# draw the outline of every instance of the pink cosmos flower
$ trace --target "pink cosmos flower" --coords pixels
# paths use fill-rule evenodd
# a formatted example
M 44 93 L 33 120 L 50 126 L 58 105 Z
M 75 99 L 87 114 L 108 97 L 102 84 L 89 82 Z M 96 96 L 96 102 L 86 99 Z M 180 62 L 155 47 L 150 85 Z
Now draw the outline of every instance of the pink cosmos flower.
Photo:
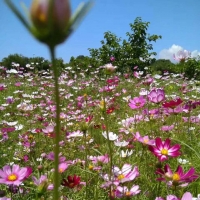
M 106 153 L 105 155 L 99 156 L 89 156 L 89 160 L 93 161 L 91 162 L 95 164 L 98 163 L 108 163 L 109 161 L 109 157 Z
M 182 197 L 181 200 L 189 200 L 193 200 L 192 196 L 190 192 L 185 192 Z M 166 199 L 167 200 L 180 200 L 179 198 L 174 195 L 168 195 Z M 154 200 L 165 200 L 165 199 L 161 197 L 158 197 Z
M 105 70 L 106 74 L 112 74 L 114 71 L 115 73 L 115 71 L 117 67 L 112 65 L 111 63 L 104 65 L 104 67 L 103 67 Z
M 54 161 L 55 157 L 55 156 L 54 152 L 51 152 L 48 154 L 44 156 L 49 160 Z M 61 152 L 59 155 L 59 163 L 64 163 L 66 159 L 64 156 L 62 156 Z M 62 165 L 61 164 L 61 166 L 62 166 Z
M 139 177 L 139 173 L 138 168 L 136 165 L 133 169 L 132 165 L 128 164 L 124 164 L 121 170 L 117 167 L 115 167 L 114 166 L 113 171 L 115 178 L 116 176 L 117 182 L 122 183 L 134 180 L 138 175 Z
M 43 129 L 42 128 L 43 133 L 49 137 L 54 137 L 55 133 L 54 132 L 54 126 L 52 125 L 48 125 L 48 126 Z
M 173 108 L 166 108 L 163 110 L 166 115 L 175 114 L 175 115 L 179 113 L 180 113 L 184 112 L 182 111 L 187 112 L 186 108 L 185 110 L 184 110 L 182 105 L 178 105 L 178 106 L 172 109 Z
M 35 185 L 38 186 L 38 190 L 42 190 L 47 189 L 48 190 L 52 190 L 54 186 L 52 186 L 54 185 L 49 183 L 46 175 L 40 175 L 42 176 L 38 179 L 34 176 L 32 176 L 32 179 Z
M 148 98 L 150 102 L 157 103 L 159 103 L 163 101 L 164 99 L 165 101 L 165 93 L 163 89 L 157 88 L 152 90 L 151 90 L 149 94 L 148 93 Z
M 188 184 L 189 183 L 196 180 L 199 176 L 196 174 L 195 175 L 195 170 L 192 166 L 186 173 L 183 172 L 183 168 L 179 165 L 174 173 L 173 173 L 168 164 L 166 164 L 163 171 L 161 168 L 160 168 L 156 170 L 156 173 L 162 176 L 156 180 L 161 181 L 167 182 L 166 183 L 170 186 L 175 186 L 186 187 Z
M 134 98 L 130 100 L 129 107 L 132 109 L 136 109 L 140 108 L 144 106 L 146 102 L 146 98 L 145 100 L 143 96 L 139 96 L 141 97 L 134 97 Z
M 20 84 L 22 83 L 19 82 L 15 83 L 15 86 L 19 86 L 18 87 L 22 85 Z
M 127 73 L 125 73 L 124 76 L 125 79 L 128 79 L 129 78 L 129 74 Z
M 150 140 L 148 136 L 146 136 L 142 137 L 139 132 L 136 132 L 135 137 L 138 141 L 146 145 L 155 145 L 155 140 Z
M 115 57 L 111 56 L 110 59 L 111 62 L 114 62 L 115 61 Z
M 140 193 L 141 190 L 139 190 L 139 186 L 137 185 L 133 185 L 130 190 L 125 186 L 121 187 L 123 186 L 118 186 L 116 189 L 115 193 L 116 197 L 120 198 L 127 197 L 135 196 L 136 194 Z
M 155 80 L 151 77 L 149 77 L 143 81 L 143 84 L 145 85 L 149 85 Z
M 0 91 L 1 91 L 5 90 L 6 86 L 4 84 L 0 84 Z
M 0 183 L 8 185 L 14 185 L 19 186 L 25 179 L 29 177 L 29 176 L 32 172 L 32 169 L 29 167 L 24 167 L 20 168 L 19 165 L 15 165 L 15 163 L 12 167 L 8 165 L 4 166 L 2 171 L 1 169 L 0 172 Z
M 183 62 L 191 56 L 191 52 L 190 52 L 186 50 L 181 50 L 179 51 L 175 54 L 173 55 L 174 59 L 175 60 L 181 62 Z
M 168 156 L 175 157 L 179 156 L 181 153 L 179 152 L 180 148 L 180 145 L 179 144 L 173 145 L 175 146 L 170 147 L 171 140 L 168 138 L 164 141 L 160 140 L 162 139 L 158 137 L 155 140 L 155 146 L 149 146 L 149 149 L 161 162 L 167 160 L 168 158 Z
M 133 76 L 139 79 L 141 78 L 141 75 L 138 73 L 140 72 L 134 71 Z
M 163 131 L 167 131 L 165 132 L 170 131 L 174 128 L 174 125 L 169 125 L 171 126 L 162 126 L 161 129 Z
M 1 200 L 11 200 L 11 198 L 3 197 L 1 198 L 0 199 Z
M 58 167 L 59 171 L 59 173 L 63 173 L 68 167 L 69 165 L 65 162 L 61 162 L 63 163 L 60 163 Z

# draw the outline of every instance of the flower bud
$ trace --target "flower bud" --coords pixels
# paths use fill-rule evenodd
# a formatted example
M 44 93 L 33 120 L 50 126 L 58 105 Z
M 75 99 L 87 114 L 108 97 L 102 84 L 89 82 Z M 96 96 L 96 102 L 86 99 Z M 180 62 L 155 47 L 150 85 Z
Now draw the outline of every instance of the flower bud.
M 69 5 L 69 0 L 33 0 L 32 5 L 30 10 L 31 18 L 33 24 L 35 28 L 38 33 L 38 39 L 41 41 L 50 45 L 56 45 L 63 42 L 66 39 L 67 35 L 66 30 L 67 30 L 71 14 L 70 3 Z

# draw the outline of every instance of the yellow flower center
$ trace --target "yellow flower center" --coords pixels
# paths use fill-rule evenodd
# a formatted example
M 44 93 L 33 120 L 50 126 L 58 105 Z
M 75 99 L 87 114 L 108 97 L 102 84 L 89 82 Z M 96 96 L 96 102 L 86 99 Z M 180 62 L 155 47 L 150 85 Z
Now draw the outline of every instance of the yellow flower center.
M 62 173 L 64 171 L 63 168 L 59 168 L 59 172 Z
M 105 103 L 105 101 L 103 100 L 101 101 L 100 102 L 100 106 L 103 107 L 104 107 Z
M 122 174 L 121 173 L 118 177 L 118 180 L 122 180 L 125 176 Z
M 154 114 L 150 114 L 149 116 L 150 120 L 153 120 L 154 118 Z
M 38 15 L 38 20 L 43 23 L 46 22 L 46 17 L 44 13 L 40 10 L 38 10 L 38 14 L 37 17 Z
M 137 107 L 141 105 L 141 104 L 142 103 L 138 102 L 135 104 Z
M 28 138 L 30 139 L 28 140 L 32 140 L 34 137 L 31 133 Z
M 93 170 L 94 166 L 90 164 L 89 163 L 89 168 L 88 166 L 89 170 Z
M 174 182 L 175 181 L 179 181 L 180 179 L 180 175 L 178 173 L 174 173 L 172 178 Z
M 9 181 L 13 181 L 17 180 L 17 175 L 13 174 L 12 174 L 8 176 L 8 179 Z
M 131 194 L 128 190 L 126 193 L 125 191 L 125 196 L 131 196 Z
M 162 155 L 168 155 L 168 150 L 166 149 L 162 149 L 161 152 Z
M 149 141 L 149 138 L 148 140 L 147 138 L 143 140 L 146 145 Z

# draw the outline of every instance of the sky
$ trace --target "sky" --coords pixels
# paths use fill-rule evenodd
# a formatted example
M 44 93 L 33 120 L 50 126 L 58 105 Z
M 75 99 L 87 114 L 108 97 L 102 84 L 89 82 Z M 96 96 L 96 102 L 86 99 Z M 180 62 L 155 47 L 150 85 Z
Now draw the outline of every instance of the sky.
M 105 32 L 110 31 L 123 39 L 127 39 L 126 32 L 130 32 L 130 23 L 134 23 L 135 17 L 141 17 L 143 22 L 150 22 L 147 33 L 152 34 L 161 35 L 162 39 L 157 40 L 157 42 L 153 44 L 153 49 L 157 54 L 156 59 L 169 59 L 173 61 L 173 54 L 178 52 L 180 50 L 187 50 L 191 52 L 193 57 L 200 54 L 200 0 L 118 0 L 94 0 L 94 5 L 75 32 L 62 44 L 56 47 L 56 58 L 62 58 L 65 62 L 69 62 L 71 56 L 76 57 L 80 55 L 89 56 L 89 52 L 88 48 L 98 48 L 102 47 L 100 42 L 103 38 Z M 7 6 L 3 0 L 0 0 L 0 61 L 9 55 L 17 53 L 29 57 L 34 57 L 38 56 L 50 60 L 49 51 L 45 45 L 37 41 L 26 29 Z M 23 14 L 24 10 L 20 7 L 22 2 L 26 5 L 28 9 L 31 7 L 32 0 L 11 0 Z M 88 2 L 83 0 L 71 0 L 71 8 L 72 14 L 81 2 Z

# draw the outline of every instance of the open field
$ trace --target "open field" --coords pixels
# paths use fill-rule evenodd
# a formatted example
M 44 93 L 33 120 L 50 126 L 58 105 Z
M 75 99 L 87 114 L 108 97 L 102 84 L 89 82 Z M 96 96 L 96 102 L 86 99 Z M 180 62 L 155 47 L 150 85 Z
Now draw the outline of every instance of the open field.
M 143 77 L 136 73 L 134 77 L 132 74 L 121 75 L 113 73 L 109 76 L 103 75 L 98 69 L 93 71 L 88 78 L 83 70 L 78 74 L 68 68 L 61 74 L 59 79 L 61 108 L 60 120 L 61 124 L 60 136 L 61 135 L 59 160 L 60 184 L 60 193 L 63 199 L 81 200 L 86 199 L 98 200 L 111 199 L 142 199 L 159 200 L 164 199 L 171 194 L 181 198 L 185 192 L 190 192 L 195 198 L 200 192 L 199 174 L 200 170 L 200 155 L 199 151 L 200 145 L 200 82 L 193 80 L 186 80 L 182 75 L 168 74 L 161 76 L 148 75 Z M 0 191 L 8 198 L 24 200 L 52 199 L 54 162 L 55 114 L 56 108 L 54 98 L 54 86 L 51 71 L 41 76 L 25 73 L 21 75 L 11 73 L 1 77 L 0 82 L 0 147 L 1 151 L 0 158 Z

